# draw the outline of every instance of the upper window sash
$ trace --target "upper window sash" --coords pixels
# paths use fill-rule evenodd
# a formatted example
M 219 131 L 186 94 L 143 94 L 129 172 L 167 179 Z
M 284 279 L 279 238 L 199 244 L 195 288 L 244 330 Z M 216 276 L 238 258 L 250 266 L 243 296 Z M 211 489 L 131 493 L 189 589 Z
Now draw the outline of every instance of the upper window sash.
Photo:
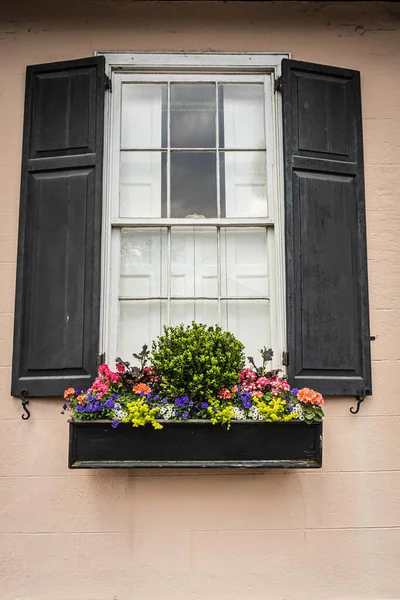
M 169 85 L 176 82 L 192 83 L 205 82 L 215 84 L 223 84 L 263 85 L 264 92 L 265 140 L 266 145 L 265 156 L 266 193 L 269 204 L 268 214 L 255 218 L 243 216 L 235 216 L 232 222 L 250 224 L 256 223 L 270 225 L 276 220 L 273 209 L 275 154 L 275 130 L 276 110 L 273 92 L 274 78 L 271 72 L 263 74 L 246 73 L 238 74 L 200 74 L 196 73 L 164 74 L 126 73 L 115 72 L 114 76 L 110 110 L 110 124 L 109 137 L 111 161 L 109 175 L 110 195 L 110 225 L 115 226 L 126 226 L 143 224 L 148 220 L 153 224 L 164 224 L 165 214 L 158 217 L 128 218 L 120 213 L 119 193 L 120 187 L 120 160 L 121 152 L 131 152 L 121 142 L 122 89 L 124 85 L 165 83 Z M 253 150 L 245 148 L 237 148 L 221 147 L 219 151 L 224 153 L 235 152 L 248 152 Z M 167 144 L 168 152 L 174 152 L 180 150 L 171 146 L 168 134 Z M 169 196 L 171 182 L 167 181 L 167 205 L 169 210 L 170 205 Z M 188 218 L 181 218 L 180 224 L 189 225 Z M 219 126 L 217 121 L 217 142 L 215 148 L 219 147 L 218 140 L 218 132 Z M 206 152 L 211 149 L 201 148 L 199 152 Z M 219 219 L 225 216 L 218 213 L 215 217 Z M 220 202 L 218 197 L 218 212 L 220 207 Z M 170 119 L 170 114 L 168 110 L 168 124 Z M 217 165 L 217 177 L 220 169 Z M 142 150 L 134 148 L 136 152 Z M 187 150 L 194 151 L 194 147 Z M 169 164 L 167 170 L 169 178 Z M 223 223 L 229 225 L 228 220 Z

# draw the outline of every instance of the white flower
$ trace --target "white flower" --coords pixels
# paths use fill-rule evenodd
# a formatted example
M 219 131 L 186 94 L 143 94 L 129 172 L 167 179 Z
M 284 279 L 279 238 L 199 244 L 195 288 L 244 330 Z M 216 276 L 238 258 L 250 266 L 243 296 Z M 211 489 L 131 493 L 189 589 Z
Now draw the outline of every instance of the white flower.
M 249 410 L 248 414 L 250 418 L 254 420 L 258 420 L 260 415 L 259 410 L 257 406 L 252 406 Z
M 233 407 L 234 419 L 239 420 L 244 420 L 247 418 L 243 409 L 237 407 Z
M 123 421 L 128 415 L 129 414 L 125 411 L 121 409 L 117 410 L 114 410 L 112 414 L 114 419 L 119 421 Z
M 174 408 L 170 405 L 166 404 L 168 405 L 161 406 L 159 410 L 159 413 L 158 418 L 161 418 L 167 420 L 171 419 L 174 415 Z

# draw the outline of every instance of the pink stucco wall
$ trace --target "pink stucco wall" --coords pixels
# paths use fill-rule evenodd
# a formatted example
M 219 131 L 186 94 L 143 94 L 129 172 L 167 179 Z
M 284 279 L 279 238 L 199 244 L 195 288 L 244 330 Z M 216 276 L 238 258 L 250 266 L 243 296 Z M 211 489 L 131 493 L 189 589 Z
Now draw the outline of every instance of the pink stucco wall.
M 113 0 L 1 1 L 0 12 L 0 399 L 0 599 L 5 600 L 150 600 L 186 599 L 295 600 L 400 599 L 400 404 L 399 399 L 400 347 L 400 5 L 386 3 L 160 3 Z M 324 465 L 321 471 L 257 473 L 217 472 L 88 472 L 67 470 L 67 425 L 55 401 L 31 401 L 32 419 L 22 422 L 20 404 L 9 396 L 10 382 L 24 82 L 25 65 L 92 55 L 96 49 L 139 50 L 289 51 L 296 59 L 360 69 L 362 78 L 371 318 L 374 396 L 366 401 L 358 416 L 350 415 L 351 398 L 328 401 L 324 445 Z

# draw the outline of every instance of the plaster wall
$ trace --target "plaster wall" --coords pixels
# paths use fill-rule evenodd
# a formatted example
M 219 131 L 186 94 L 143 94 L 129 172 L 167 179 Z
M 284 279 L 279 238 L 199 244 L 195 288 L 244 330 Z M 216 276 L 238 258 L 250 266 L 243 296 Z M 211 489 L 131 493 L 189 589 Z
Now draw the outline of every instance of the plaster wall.
M 400 599 L 400 404 L 398 398 L 400 367 L 400 26 L 400 7 L 394 3 L 250 2 L 157 3 L 126 0 L 2 1 L 0 7 L 0 470 L 0 600 L 229 600 L 301 600 Z M 359 69 L 362 79 L 371 321 L 374 395 L 366 400 L 357 417 L 348 413 L 353 399 L 334 399 L 327 401 L 324 444 L 324 465 L 321 471 L 272 473 L 67 471 L 67 424 L 56 401 L 33 400 L 30 405 L 32 415 L 29 421 L 21 421 L 21 406 L 10 394 L 15 273 L 25 65 L 87 56 L 104 49 L 124 50 L 289 51 L 295 59 Z

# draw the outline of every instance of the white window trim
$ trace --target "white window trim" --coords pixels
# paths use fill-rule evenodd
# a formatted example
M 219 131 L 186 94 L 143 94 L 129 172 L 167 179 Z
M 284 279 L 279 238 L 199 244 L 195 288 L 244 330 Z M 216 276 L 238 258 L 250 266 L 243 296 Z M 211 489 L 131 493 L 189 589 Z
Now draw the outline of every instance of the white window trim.
M 290 57 L 290 53 L 205 53 L 201 52 L 179 53 L 97 51 L 94 55 L 105 55 L 106 73 L 110 79 L 112 88 L 118 76 L 124 73 L 160 73 L 164 74 L 182 72 L 209 73 L 214 72 L 223 73 L 272 74 L 272 84 L 281 74 L 281 60 Z M 284 232 L 283 150 L 282 129 L 282 103 L 280 94 L 274 94 L 272 128 L 273 161 L 271 205 L 275 223 L 275 268 L 271 278 L 271 285 L 276 291 L 271 300 L 271 313 L 276 316 L 275 321 L 271 321 L 271 340 L 274 352 L 272 368 L 282 368 L 282 354 L 286 349 L 285 259 Z M 105 353 L 106 359 L 111 362 L 116 358 L 113 354 L 116 346 L 117 318 L 116 311 L 112 309 L 113 301 L 111 292 L 113 283 L 112 264 L 118 264 L 119 256 L 112 256 L 111 253 L 118 253 L 117 243 L 111 244 L 113 215 L 112 214 L 112 201 L 116 191 L 112 189 L 113 155 L 113 121 L 111 113 L 112 99 L 107 93 L 105 107 L 105 134 L 103 190 L 102 270 L 101 318 L 100 325 L 100 353 Z M 257 224 L 263 225 L 262 219 L 257 219 Z M 168 219 L 168 224 L 173 225 L 172 221 Z M 158 218 L 157 225 L 163 220 Z M 139 218 L 135 223 L 140 224 Z M 121 225 L 123 220 L 118 219 Z

